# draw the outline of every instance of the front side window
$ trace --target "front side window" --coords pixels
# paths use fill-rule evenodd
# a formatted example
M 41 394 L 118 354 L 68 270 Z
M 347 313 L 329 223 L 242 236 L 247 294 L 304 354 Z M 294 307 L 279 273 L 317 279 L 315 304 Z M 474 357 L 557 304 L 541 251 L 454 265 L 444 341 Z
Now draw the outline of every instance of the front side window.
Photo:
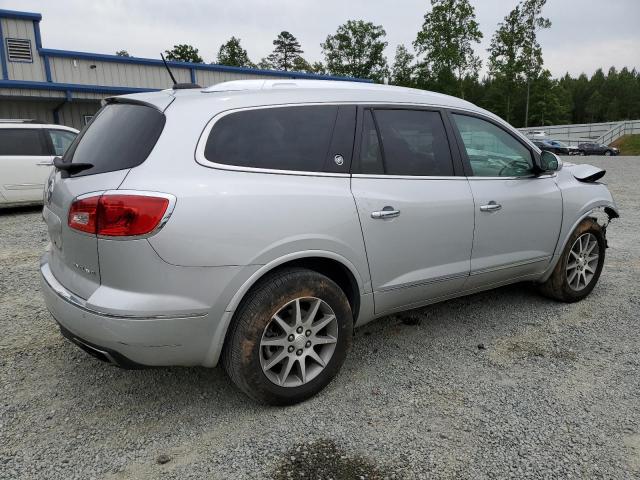
M 313 106 L 278 107 L 249 110 L 232 113 L 221 118 L 214 125 L 207 140 L 204 155 L 207 160 L 219 164 L 255 168 L 295 171 L 318 172 L 327 171 L 326 165 L 330 154 L 330 143 L 338 115 L 338 106 L 313 105 Z M 347 158 L 351 154 L 335 153 Z
M 489 177 L 496 177 L 505 176 L 512 177 L 531 175 L 533 164 L 530 150 L 504 130 L 490 122 L 476 117 L 458 114 L 452 115 L 462 138 L 471 167 L 474 176 Z
M 40 129 L 19 129 L 0 129 L 0 155 L 25 156 L 45 156 L 49 155 Z
M 72 132 L 60 130 L 49 130 L 48 133 L 51 139 L 55 155 L 60 156 L 64 155 L 64 154 L 75 138 L 76 134 Z
M 360 159 L 362 173 L 383 173 L 388 175 L 411 176 L 450 176 L 454 174 L 450 149 L 443 122 L 439 112 L 420 110 L 396 109 L 377 109 L 372 111 L 365 111 Z M 381 150 L 378 142 L 382 144 Z

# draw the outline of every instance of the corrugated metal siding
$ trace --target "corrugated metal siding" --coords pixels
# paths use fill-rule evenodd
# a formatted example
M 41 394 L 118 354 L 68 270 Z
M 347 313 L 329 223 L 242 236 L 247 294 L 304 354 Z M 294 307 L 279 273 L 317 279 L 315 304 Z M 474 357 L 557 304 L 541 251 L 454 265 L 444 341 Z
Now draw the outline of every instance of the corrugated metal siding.
M 50 90 L 28 89 L 6 88 L 0 88 L 0 102 L 8 101 L 6 98 L 2 100 L 2 97 L 20 97 L 53 98 L 65 98 L 65 92 L 61 91 Z
M 58 102 L 40 101 L 19 101 L 15 100 L 9 101 L 4 101 L 0 100 L 0 118 L 11 119 L 34 119 L 43 121 L 49 123 L 54 123 L 53 110 Z
M 61 124 L 81 130 L 85 126 L 84 119 L 84 115 L 93 115 L 100 109 L 100 102 L 71 102 L 64 105 L 59 111 L 59 119 Z
M 50 62 L 53 82 L 62 83 L 111 86 L 120 86 L 159 89 L 170 88 L 173 84 L 165 68 L 148 65 L 140 65 L 128 63 L 120 63 L 56 57 L 50 57 Z M 178 82 L 190 82 L 190 74 L 189 69 L 181 68 L 171 68 Z M 91 69 L 92 64 L 97 68 Z
M 1 18 L 2 30 L 5 38 L 2 39 L 2 47 L 6 54 L 6 38 L 13 38 L 26 39 L 30 40 L 33 59 L 33 63 L 19 62 L 11 62 L 7 60 L 9 79 L 14 80 L 41 81 L 46 81 L 44 66 L 44 62 L 39 55 L 37 48 L 33 21 L 8 18 Z
M 63 125 L 74 127 L 80 130 L 84 125 L 84 115 L 93 115 L 100 109 L 100 103 L 96 101 L 85 102 L 79 101 L 75 101 L 64 103 L 60 108 L 63 99 L 39 101 L 33 100 L 0 99 L 0 118 L 11 119 L 34 119 L 43 121 L 49 123 L 54 123 L 54 108 L 59 107 L 58 113 L 59 123 Z

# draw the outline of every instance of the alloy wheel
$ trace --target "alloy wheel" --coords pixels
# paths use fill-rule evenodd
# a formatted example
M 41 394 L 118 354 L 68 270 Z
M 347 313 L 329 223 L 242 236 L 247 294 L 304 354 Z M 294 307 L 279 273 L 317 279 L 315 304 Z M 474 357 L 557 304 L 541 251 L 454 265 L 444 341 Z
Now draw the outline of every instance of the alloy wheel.
M 260 344 L 260 362 L 264 373 L 271 382 L 281 387 L 298 387 L 311 381 L 322 372 L 333 356 L 338 338 L 338 323 L 335 313 L 327 303 L 315 297 L 301 297 L 288 302 L 274 314 L 264 330 Z
M 566 269 L 567 281 L 570 288 L 575 291 L 579 291 L 585 288 L 591 281 L 594 276 L 597 269 L 599 259 L 598 242 L 595 236 L 591 233 L 585 233 L 577 238 L 570 251 Z

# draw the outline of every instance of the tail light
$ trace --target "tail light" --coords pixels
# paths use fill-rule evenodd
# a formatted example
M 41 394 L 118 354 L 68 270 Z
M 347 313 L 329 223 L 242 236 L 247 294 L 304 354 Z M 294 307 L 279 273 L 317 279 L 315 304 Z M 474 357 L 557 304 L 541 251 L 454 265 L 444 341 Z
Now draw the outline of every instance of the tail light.
M 158 227 L 168 211 L 171 203 L 169 196 L 158 196 L 151 194 L 142 195 L 133 193 L 106 193 L 77 199 L 72 204 L 69 211 L 68 222 L 69 227 L 84 232 L 102 236 L 119 237 L 125 237 L 145 235 L 153 231 Z

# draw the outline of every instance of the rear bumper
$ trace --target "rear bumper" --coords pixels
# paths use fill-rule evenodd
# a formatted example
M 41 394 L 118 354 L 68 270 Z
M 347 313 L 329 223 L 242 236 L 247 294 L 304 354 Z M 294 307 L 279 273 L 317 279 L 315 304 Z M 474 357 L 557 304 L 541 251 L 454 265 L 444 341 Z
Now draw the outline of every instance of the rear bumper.
M 48 256 L 46 253 L 41 262 L 41 288 L 48 309 L 60 326 L 63 335 L 93 355 L 121 366 L 127 367 L 183 365 L 201 365 L 211 344 L 212 336 L 212 327 L 208 312 L 179 316 L 121 316 L 97 311 L 88 306 L 86 301 L 76 296 L 57 281 L 48 265 Z

